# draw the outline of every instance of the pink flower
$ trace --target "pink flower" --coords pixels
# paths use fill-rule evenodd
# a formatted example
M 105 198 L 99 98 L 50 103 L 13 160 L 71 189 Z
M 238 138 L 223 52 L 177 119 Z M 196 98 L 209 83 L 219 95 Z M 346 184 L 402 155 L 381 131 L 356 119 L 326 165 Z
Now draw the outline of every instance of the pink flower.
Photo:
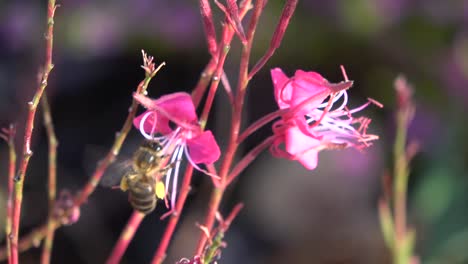
M 149 109 L 134 119 L 133 124 L 146 139 L 158 141 L 163 147 L 163 153 L 170 156 L 170 163 L 175 164 L 171 195 L 172 208 L 174 208 L 177 189 L 177 178 L 182 157 L 184 153 L 188 161 L 197 169 L 213 177 L 218 177 L 200 168 L 197 164 L 211 164 L 220 158 L 220 149 L 211 131 L 203 131 L 199 125 L 191 95 L 181 92 L 166 95 L 154 100 L 138 93 L 133 96 L 141 105 Z M 165 187 L 168 188 L 172 172 L 171 168 L 166 175 L 165 179 L 166 183 Z
M 271 148 L 273 155 L 293 160 L 297 160 L 307 169 L 312 170 L 316 168 L 318 161 L 318 152 L 324 149 L 339 149 L 350 147 L 361 149 L 370 145 L 370 141 L 375 140 L 379 136 L 366 134 L 366 129 L 371 120 L 365 117 L 355 118 L 351 115 L 363 109 L 372 102 L 379 104 L 372 100 L 362 106 L 352 109 L 347 109 L 348 96 L 346 90 L 352 86 L 352 81 L 347 81 L 336 84 L 330 83 L 318 73 L 297 70 L 294 77 L 288 78 L 279 68 L 271 69 L 275 98 L 280 109 L 288 109 L 281 119 L 273 124 L 273 130 L 277 138 Z M 333 106 L 342 98 L 341 104 L 337 107 Z M 284 143 L 284 150 L 278 146 Z

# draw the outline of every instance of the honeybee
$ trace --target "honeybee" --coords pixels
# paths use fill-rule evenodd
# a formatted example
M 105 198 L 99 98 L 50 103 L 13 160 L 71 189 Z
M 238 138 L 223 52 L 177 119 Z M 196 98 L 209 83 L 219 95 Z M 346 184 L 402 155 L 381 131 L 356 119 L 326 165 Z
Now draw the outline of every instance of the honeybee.
M 163 148 L 159 142 L 147 140 L 134 152 L 130 169 L 125 173 L 120 182 L 120 189 L 128 192 L 129 201 L 134 209 L 144 214 L 148 214 L 154 210 L 158 199 L 164 199 L 165 195 L 165 187 L 161 180 L 162 176 L 167 173 L 168 170 L 172 168 L 172 164 L 165 166 L 167 156 L 161 153 Z

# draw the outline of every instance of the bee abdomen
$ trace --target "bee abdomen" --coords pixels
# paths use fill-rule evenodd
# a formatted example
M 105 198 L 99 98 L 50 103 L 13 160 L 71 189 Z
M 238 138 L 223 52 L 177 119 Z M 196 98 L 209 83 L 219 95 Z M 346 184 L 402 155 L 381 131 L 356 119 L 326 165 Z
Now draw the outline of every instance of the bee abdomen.
M 154 187 L 147 183 L 143 183 L 137 182 L 134 187 L 129 189 L 129 201 L 132 206 L 135 210 L 139 211 L 145 214 L 152 212 L 155 208 L 157 199 L 156 198 Z
M 130 203 L 134 209 L 142 213 L 147 214 L 151 213 L 155 208 L 156 206 L 156 198 L 149 199 L 143 200 L 135 199 L 130 193 L 129 201 L 130 199 Z

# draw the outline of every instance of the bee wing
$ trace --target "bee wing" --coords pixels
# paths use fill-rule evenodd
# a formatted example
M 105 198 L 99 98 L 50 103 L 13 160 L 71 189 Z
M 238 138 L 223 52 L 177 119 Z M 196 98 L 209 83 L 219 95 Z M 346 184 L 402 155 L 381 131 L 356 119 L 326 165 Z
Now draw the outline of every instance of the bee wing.
M 118 186 L 123 176 L 127 174 L 132 168 L 132 163 L 131 156 L 126 156 L 121 154 L 117 158 L 105 171 L 100 180 L 99 185 L 103 187 L 110 188 Z M 85 146 L 85 155 L 83 159 L 84 167 L 87 174 L 90 178 L 94 172 L 99 165 L 99 163 L 106 155 L 108 150 L 102 147 L 98 146 Z
M 99 184 L 101 186 L 109 188 L 118 187 L 123 176 L 129 173 L 129 172 L 132 168 L 132 163 L 131 159 L 127 159 L 122 161 L 117 161 L 111 164 L 106 170 L 103 175 Z

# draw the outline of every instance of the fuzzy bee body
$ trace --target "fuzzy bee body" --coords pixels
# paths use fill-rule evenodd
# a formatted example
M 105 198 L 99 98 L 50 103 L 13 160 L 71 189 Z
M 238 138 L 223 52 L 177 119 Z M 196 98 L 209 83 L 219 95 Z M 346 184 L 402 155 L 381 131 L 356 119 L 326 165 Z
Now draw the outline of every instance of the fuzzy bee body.
M 164 160 L 166 156 L 162 154 L 162 147 L 158 142 L 147 140 L 134 153 L 132 161 L 132 168 L 125 174 L 120 183 L 120 188 L 124 191 L 128 191 L 129 195 L 129 201 L 134 209 L 142 213 L 147 214 L 151 212 L 155 209 L 158 198 L 163 199 L 164 195 L 164 185 L 160 180 L 161 176 L 167 172 L 167 170 L 171 168 L 172 165 L 164 166 Z

